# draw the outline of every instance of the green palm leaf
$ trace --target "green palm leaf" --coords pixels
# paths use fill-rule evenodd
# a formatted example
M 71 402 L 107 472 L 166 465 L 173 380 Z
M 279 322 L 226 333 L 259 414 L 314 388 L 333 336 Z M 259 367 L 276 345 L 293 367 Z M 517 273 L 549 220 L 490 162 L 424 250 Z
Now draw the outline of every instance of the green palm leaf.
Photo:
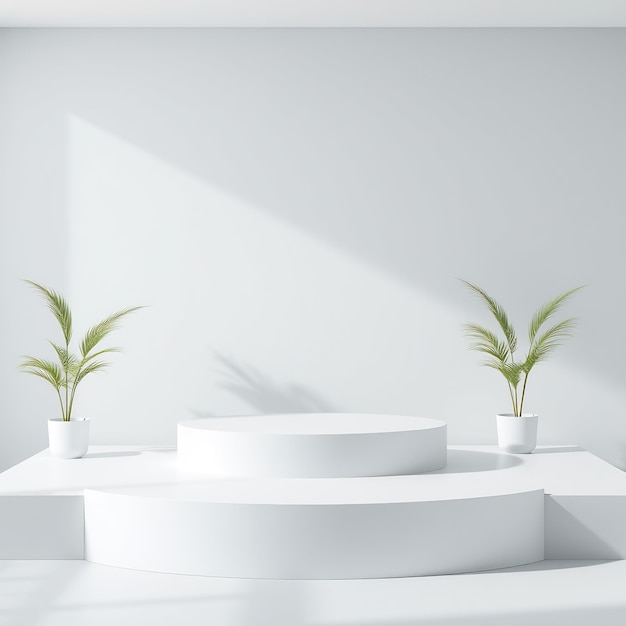
M 44 360 L 29 356 L 24 356 L 20 368 L 26 373 L 37 376 L 46 380 L 54 386 L 58 390 L 65 385 L 63 374 L 60 367 L 55 362 Z
M 95 347 L 110 333 L 118 327 L 122 318 L 131 313 L 145 307 L 131 307 L 115 312 L 88 330 L 80 345 L 80 357 L 70 352 L 70 341 L 72 337 L 72 317 L 68 304 L 60 294 L 33 281 L 24 280 L 31 286 L 36 289 L 43 298 L 61 326 L 65 342 L 64 346 L 51 341 L 49 342 L 57 356 L 59 362 L 57 363 L 28 356 L 24 357 L 20 366 L 23 371 L 39 377 L 53 385 L 57 393 L 63 420 L 70 421 L 76 392 L 79 384 L 87 375 L 107 368 L 110 364 L 100 359 L 101 355 L 121 351 L 115 347 L 104 348 L 94 352 Z
M 521 376 L 523 371 L 522 364 L 514 363 L 505 363 L 501 371 L 506 379 L 514 389 L 520 384 Z
M 93 360 L 104 354 L 113 353 L 118 353 L 122 352 L 122 349 L 118 347 L 109 347 L 90 354 L 84 358 L 81 362 L 82 365 L 86 365 Z
M 49 340 L 50 345 L 52 346 L 56 353 L 59 359 L 59 361 L 64 372 L 70 374 L 75 371 L 78 366 L 78 361 L 77 357 L 70 352 L 65 348 Z
M 67 301 L 59 294 L 53 290 L 47 288 L 40 284 L 30 280 L 23 281 L 35 288 L 46 301 L 48 307 L 57 320 L 61 328 L 66 344 L 69 345 L 72 334 L 72 315 Z
M 507 381 L 512 402 L 514 415 L 518 416 L 522 414 L 529 373 L 536 364 L 548 358 L 557 347 L 567 338 L 571 336 L 576 323 L 576 318 L 567 319 L 555 324 L 541 335 L 538 334 L 546 321 L 550 319 L 571 296 L 584 287 L 584 285 L 564 292 L 538 309 L 533 316 L 529 325 L 529 334 L 530 344 L 526 359 L 522 362 L 516 362 L 513 355 L 517 347 L 517 337 L 502 306 L 477 285 L 461 279 L 468 289 L 485 303 L 504 334 L 506 341 L 501 341 L 495 333 L 481 326 L 474 324 L 464 324 L 465 335 L 471 340 L 470 348 L 481 352 L 489 356 L 483 364 L 500 372 Z M 521 397 L 518 388 L 522 384 Z
M 114 330 L 118 328 L 120 322 L 123 317 L 144 307 L 139 306 L 135 307 L 129 307 L 116 312 L 112 314 L 97 324 L 91 327 L 87 332 L 80 345 L 80 349 L 83 359 L 88 356 L 91 351 L 108 335 Z
M 509 349 L 511 356 L 517 348 L 517 339 L 515 331 L 509 320 L 504 308 L 493 298 L 477 285 L 461 279 L 468 289 L 484 301 L 493 316 L 504 333 Z
M 487 354 L 498 362 L 503 363 L 510 357 L 510 351 L 508 345 L 502 341 L 490 330 L 476 324 L 465 324 L 464 328 L 466 336 L 472 340 L 469 348 Z
M 110 363 L 102 361 L 93 361 L 86 366 L 77 373 L 75 381 L 75 386 L 83 380 L 88 374 L 103 370 L 110 366 Z
M 574 294 L 585 287 L 584 285 L 565 292 L 540 307 L 534 314 L 529 327 L 529 340 L 532 346 L 535 342 L 538 333 L 543 324 L 555 313 L 557 312 L 564 302 Z
M 577 321 L 577 318 L 570 318 L 562 321 L 556 324 L 539 336 L 529 350 L 527 357 L 523 365 L 525 373 L 529 373 L 532 368 L 538 363 L 548 358 L 557 347 L 562 344 L 565 339 L 571 337 Z
M 486 361 L 484 365 L 500 372 L 511 386 L 515 389 L 519 384 L 523 372 L 521 364 L 515 363 L 505 363 L 495 360 L 490 361 Z

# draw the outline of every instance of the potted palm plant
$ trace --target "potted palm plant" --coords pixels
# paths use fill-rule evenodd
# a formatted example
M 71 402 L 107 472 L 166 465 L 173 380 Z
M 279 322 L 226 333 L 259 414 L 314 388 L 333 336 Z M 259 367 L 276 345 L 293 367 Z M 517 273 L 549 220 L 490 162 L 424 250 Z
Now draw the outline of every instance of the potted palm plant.
M 103 370 L 111 364 L 101 358 L 108 353 L 119 352 L 120 348 L 112 347 L 102 348 L 100 342 L 118 327 L 122 318 L 143 307 L 131 307 L 120 310 L 110 315 L 87 330 L 79 345 L 79 353 L 74 353 L 70 349 L 73 331 L 73 323 L 71 311 L 66 300 L 57 292 L 33 281 L 24 280 L 39 293 L 58 322 L 63 336 L 63 343 L 49 342 L 56 356 L 56 360 L 42 359 L 25 355 L 19 367 L 25 372 L 43 379 L 52 385 L 57 396 L 60 408 L 60 418 L 48 419 L 49 442 L 51 454 L 64 458 L 80 458 L 87 452 L 90 419 L 73 417 L 73 409 L 77 388 L 87 375 Z
M 563 341 L 572 335 L 577 318 L 568 318 L 554 324 L 542 331 L 545 325 L 559 311 L 563 304 L 584 286 L 580 286 L 562 293 L 542 306 L 534 313 L 528 328 L 529 348 L 523 360 L 516 360 L 515 355 L 518 348 L 518 337 L 503 307 L 496 300 L 475 284 L 462 280 L 466 287 L 485 304 L 497 323 L 500 331 L 496 332 L 472 322 L 464 325 L 464 331 L 470 342 L 470 348 L 487 355 L 483 365 L 499 371 L 506 380 L 512 406 L 512 413 L 501 413 L 496 416 L 499 447 L 506 451 L 514 453 L 531 453 L 536 446 L 538 415 L 523 412 L 529 376 L 534 367 L 539 363 L 546 360 Z

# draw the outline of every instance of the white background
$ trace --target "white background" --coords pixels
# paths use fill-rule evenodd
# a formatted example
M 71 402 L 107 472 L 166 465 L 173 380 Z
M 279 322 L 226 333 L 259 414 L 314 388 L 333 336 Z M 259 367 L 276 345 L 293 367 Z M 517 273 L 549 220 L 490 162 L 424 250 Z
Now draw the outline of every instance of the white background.
M 578 443 L 622 468 L 626 466 L 624 279 L 626 92 L 626 32 L 620 29 L 417 29 L 31 30 L 0 30 L 0 376 L 3 402 L 0 411 L 0 469 L 47 446 L 46 419 L 58 415 L 53 391 L 42 381 L 16 372 L 20 353 L 48 354 L 45 341 L 58 331 L 42 303 L 19 278 L 32 278 L 64 292 L 74 309 L 77 333 L 122 305 L 147 304 L 112 340 L 126 349 L 109 372 L 86 379 L 79 394 L 75 413 L 92 418 L 92 443 L 174 444 L 176 422 L 198 416 L 295 411 L 352 411 L 424 415 L 448 421 L 450 444 L 495 443 L 495 412 L 508 410 L 508 391 L 497 373 L 479 366 L 480 356 L 468 351 L 460 326 L 467 321 L 490 322 L 477 301 L 468 295 L 455 277 L 476 281 L 504 303 L 523 338 L 530 315 L 542 302 L 575 285 L 590 284 L 565 311 L 581 318 L 576 337 L 531 375 L 526 408 L 540 414 L 540 443 Z

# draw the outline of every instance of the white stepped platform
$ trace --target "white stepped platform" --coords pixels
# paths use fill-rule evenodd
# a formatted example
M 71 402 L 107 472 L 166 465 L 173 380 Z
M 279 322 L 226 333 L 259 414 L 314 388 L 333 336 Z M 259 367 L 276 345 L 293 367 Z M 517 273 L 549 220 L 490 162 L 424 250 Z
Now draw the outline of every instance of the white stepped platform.
M 317 479 L 213 479 L 178 469 L 175 448 L 95 447 L 81 460 L 58 460 L 43 452 L 0 475 L 0 515 L 4 523 L 0 541 L 0 558 L 85 558 L 121 567 L 237 577 L 330 578 L 401 576 L 494 568 L 541 559 L 545 535 L 545 555 L 551 558 L 626 558 L 626 478 L 624 473 L 584 451 L 571 447 L 544 448 L 531 455 L 508 455 L 490 447 L 449 447 L 447 468 L 430 474 L 363 478 Z
M 438 470 L 446 466 L 447 425 L 440 420 L 408 416 L 324 413 L 320 414 L 288 414 L 199 419 L 181 422 L 178 426 L 178 459 L 181 467 L 215 476 L 240 477 L 357 477 L 414 474 Z
M 394 577 L 471 572 L 543 560 L 543 490 L 513 491 L 495 485 L 473 488 L 453 480 L 420 485 L 408 480 L 363 479 L 336 479 L 327 484 L 284 481 L 265 483 L 254 479 L 229 485 L 223 483 L 89 490 L 85 494 L 85 559 L 98 563 L 152 571 L 226 577 L 288 579 L 341 579 Z

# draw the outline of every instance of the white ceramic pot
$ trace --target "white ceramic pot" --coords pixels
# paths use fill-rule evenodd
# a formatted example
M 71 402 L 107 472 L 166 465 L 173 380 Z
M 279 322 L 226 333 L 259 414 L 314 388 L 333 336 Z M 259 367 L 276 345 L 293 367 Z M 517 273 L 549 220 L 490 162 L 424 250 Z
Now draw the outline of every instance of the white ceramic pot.
M 50 451 L 53 456 L 69 459 L 82 458 L 86 453 L 88 448 L 90 419 L 73 418 L 69 421 L 64 421 L 61 419 L 50 419 L 48 422 L 49 444 Z
M 501 449 L 507 452 L 514 453 L 530 453 L 536 448 L 537 434 L 538 416 L 531 414 L 522 414 L 522 416 L 517 417 L 510 413 L 496 415 L 497 427 L 498 444 Z

